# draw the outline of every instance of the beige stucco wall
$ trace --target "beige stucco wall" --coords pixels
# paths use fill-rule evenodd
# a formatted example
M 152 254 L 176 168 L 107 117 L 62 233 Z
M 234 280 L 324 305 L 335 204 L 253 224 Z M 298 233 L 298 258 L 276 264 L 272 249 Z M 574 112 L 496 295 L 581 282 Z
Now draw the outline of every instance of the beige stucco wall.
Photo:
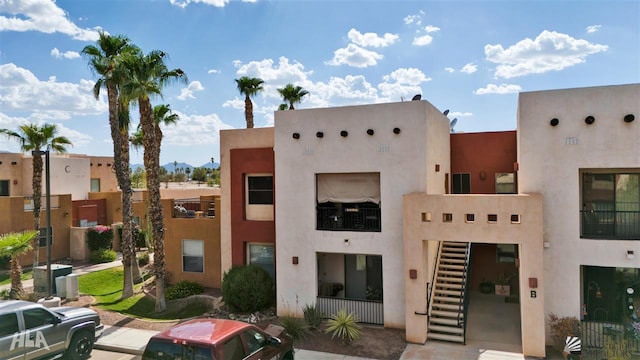
M 402 195 L 412 192 L 444 193 L 444 174 L 449 171 L 449 121 L 441 112 L 426 101 L 407 102 L 306 110 L 280 111 L 275 113 L 276 223 L 276 240 L 278 311 L 300 313 L 304 304 L 314 304 L 317 294 L 317 252 L 332 253 L 382 255 L 384 298 L 384 326 L 404 328 L 405 320 L 404 275 L 402 241 Z M 380 173 L 382 232 L 316 231 L 316 173 L 348 173 L 369 172 Z M 296 255 L 300 263 L 294 266 L 290 259 Z M 349 131 L 346 138 L 339 135 L 342 130 Z M 300 133 L 300 139 L 293 139 L 292 133 Z M 322 138 L 315 137 L 318 131 L 325 133 Z M 399 135 L 392 132 L 395 127 L 401 129 Z M 369 128 L 376 132 L 371 136 L 367 134 Z M 440 171 L 436 172 L 434 164 L 440 164 Z
M 408 342 L 425 343 L 427 335 L 427 317 L 416 313 L 424 313 L 427 307 L 425 295 L 427 283 L 431 281 L 437 254 L 438 241 L 452 241 L 482 243 L 496 243 L 517 244 L 519 248 L 519 262 L 520 304 L 523 354 L 530 356 L 545 357 L 544 339 L 545 335 L 543 315 L 544 311 L 545 289 L 542 256 L 543 249 L 542 238 L 542 196 L 538 194 L 520 195 L 430 195 L 422 193 L 404 195 L 404 269 L 406 304 L 406 338 Z M 449 223 L 442 222 L 442 213 L 452 213 L 453 221 Z M 537 278 L 538 287 L 534 289 L 528 287 L 528 278 Z M 490 214 L 497 215 L 498 222 L 489 223 L 486 217 Z M 409 269 L 417 269 L 417 279 L 409 279 Z M 471 223 L 466 221 L 466 214 L 475 214 L 475 221 Z M 520 215 L 520 223 L 511 223 L 511 215 Z M 430 214 L 431 221 L 423 221 L 423 214 Z M 530 290 L 536 290 L 536 298 L 531 297 Z
M 541 192 L 544 199 L 544 239 L 550 246 L 544 250 L 545 276 L 545 292 L 550 295 L 545 298 L 545 314 L 554 313 L 560 316 L 581 316 L 581 285 L 580 266 L 585 265 L 640 268 L 640 241 L 580 239 L 580 214 L 581 206 L 580 169 L 630 169 L 636 172 L 640 170 L 640 84 L 585 88 L 520 93 L 518 107 L 518 135 L 519 189 L 524 192 Z M 626 124 L 623 119 L 626 114 L 635 114 L 635 121 Z M 588 126 L 583 119 L 590 115 L 595 117 L 595 122 Z M 626 259 L 627 250 L 634 250 L 636 255 L 634 259 Z M 553 117 L 559 119 L 559 125 L 554 127 L 548 124 Z
M 230 150 L 235 149 L 262 148 L 272 148 L 274 145 L 274 128 L 270 127 L 268 128 L 256 128 L 246 129 L 220 130 L 220 193 L 221 199 L 220 204 L 221 208 L 216 210 L 216 216 L 220 216 L 221 242 L 220 250 L 221 258 L 221 275 L 232 267 L 231 211 L 231 185 L 230 162 Z
M 90 164 L 90 179 L 100 179 L 100 192 L 110 192 L 119 190 L 113 164 L 114 162 L 113 157 L 99 156 L 89 156 Z
M 22 172 L 23 155 L 18 153 L 0 153 L 0 180 L 9 180 L 9 196 L 24 196 L 22 188 L 24 185 L 24 180 Z M 27 178 L 27 183 L 31 185 L 31 180 Z

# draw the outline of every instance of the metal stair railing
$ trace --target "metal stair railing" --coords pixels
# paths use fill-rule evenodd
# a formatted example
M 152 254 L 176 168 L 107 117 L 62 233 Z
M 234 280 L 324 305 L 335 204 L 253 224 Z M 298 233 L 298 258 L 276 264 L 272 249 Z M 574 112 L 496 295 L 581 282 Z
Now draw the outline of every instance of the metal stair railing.
M 468 321 L 467 316 L 468 316 L 469 294 L 470 281 L 469 280 L 471 277 L 471 242 L 469 242 L 466 249 L 465 254 L 465 260 L 463 280 L 463 286 L 461 290 L 461 296 L 463 296 L 463 300 L 460 305 L 463 309 L 459 309 L 458 320 L 458 324 L 460 327 L 460 313 L 462 312 L 463 318 L 462 324 L 463 330 L 463 344 L 466 344 L 466 330 Z
M 436 277 L 440 262 L 441 258 L 442 248 L 442 242 L 438 242 L 437 255 L 432 275 L 432 280 L 430 286 L 428 287 L 427 308 L 427 321 L 429 321 L 431 316 L 432 306 L 432 296 L 434 289 L 436 285 Z

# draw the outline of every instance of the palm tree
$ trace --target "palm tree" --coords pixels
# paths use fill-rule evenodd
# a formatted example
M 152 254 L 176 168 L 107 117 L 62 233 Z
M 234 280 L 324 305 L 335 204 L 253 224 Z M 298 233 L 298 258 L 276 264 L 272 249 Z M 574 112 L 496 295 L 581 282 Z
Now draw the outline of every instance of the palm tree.
M 154 267 L 156 290 L 156 301 L 155 310 L 159 312 L 166 309 L 165 291 L 164 246 L 164 232 L 163 215 L 160 192 L 159 160 L 160 156 L 160 143 L 155 119 L 151 104 L 150 97 L 161 96 L 163 87 L 173 81 L 179 81 L 187 83 L 187 77 L 181 69 L 168 69 L 164 61 L 167 56 L 165 52 L 156 50 L 129 60 L 127 66 L 131 72 L 131 76 L 121 89 L 126 97 L 132 101 L 137 103 L 140 115 L 140 128 L 143 135 L 144 157 L 144 163 L 147 175 L 147 187 L 149 194 L 149 212 L 153 235 L 154 251 Z
M 11 283 L 10 298 L 17 298 L 20 294 L 24 292 L 21 279 L 22 272 L 22 268 L 17 257 L 32 249 L 31 241 L 38 238 L 39 231 L 24 231 L 26 232 L 15 233 L 11 233 L 0 236 L 0 256 L 5 256 L 10 258 L 10 273 Z
M 285 102 L 289 103 L 289 110 L 294 110 L 294 104 L 300 103 L 304 96 L 310 93 L 299 86 L 294 86 L 290 83 L 283 88 L 276 89 L 280 94 Z
M 262 91 L 264 82 L 261 78 L 252 78 L 244 76 L 239 79 L 235 79 L 236 84 L 238 89 L 240 93 L 245 95 L 245 116 L 247 128 L 254 128 L 253 113 L 253 105 L 251 99 L 251 97 Z
M 133 274 L 132 264 L 136 263 L 133 247 L 133 216 L 131 176 L 128 137 L 128 105 L 121 104 L 120 90 L 119 88 L 127 77 L 127 69 L 123 65 L 126 59 L 139 54 L 140 50 L 136 46 L 131 44 L 127 37 L 118 35 L 112 36 L 100 31 L 96 46 L 88 45 L 82 50 L 83 54 L 89 57 L 89 66 L 100 77 L 94 86 L 94 97 L 99 100 L 100 90 L 104 87 L 107 91 L 110 130 L 114 149 L 114 166 L 118 184 L 122 193 L 122 216 L 123 220 L 122 245 L 124 276 L 122 298 L 127 298 L 133 295 Z
M 44 150 L 62 153 L 66 152 L 66 145 L 71 145 L 71 143 L 65 136 L 57 136 L 57 126 L 54 124 L 45 124 L 40 126 L 33 124 L 26 124 L 18 127 L 18 132 L 6 129 L 0 129 L 0 133 L 7 135 L 7 137 L 17 140 L 20 144 L 21 151 L 26 152 L 31 152 L 33 156 L 33 165 L 32 187 L 34 207 L 33 209 L 34 223 L 34 229 L 39 231 L 40 227 L 40 218 L 42 190 L 42 183 L 43 163 L 41 151 Z M 33 267 L 38 266 L 39 262 L 39 239 L 33 240 L 34 258 Z

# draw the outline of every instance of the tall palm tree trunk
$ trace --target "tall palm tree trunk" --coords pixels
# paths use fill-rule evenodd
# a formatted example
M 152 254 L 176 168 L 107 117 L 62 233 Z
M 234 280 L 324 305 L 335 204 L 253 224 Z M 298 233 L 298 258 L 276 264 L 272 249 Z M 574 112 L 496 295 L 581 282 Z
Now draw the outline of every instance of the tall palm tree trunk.
M 123 186 L 121 186 L 122 191 L 123 215 L 123 227 L 122 244 L 127 244 L 127 249 L 126 253 L 123 250 L 123 261 L 127 253 L 129 257 L 127 263 L 131 270 L 132 288 L 133 293 L 133 284 L 137 283 L 141 281 L 141 276 L 135 249 L 135 241 L 133 231 L 133 203 L 132 205 L 133 190 L 130 179 L 131 175 L 130 164 L 130 152 L 128 126 L 124 127 L 121 124 L 120 128 L 121 150 L 120 156 L 124 182 Z M 121 109 L 128 112 L 128 105 L 126 109 Z M 127 231 L 125 233 L 125 227 L 128 227 Z
M 34 230 L 39 231 L 40 227 L 42 190 L 42 183 L 43 161 L 41 155 L 35 155 L 32 160 L 33 174 L 32 181 L 33 203 Z M 39 236 L 36 236 L 32 242 L 34 254 L 33 267 L 39 266 Z
M 165 288 L 165 269 L 164 246 L 164 235 L 163 212 L 160 193 L 159 162 L 159 142 L 156 136 L 155 122 L 153 116 L 153 112 L 151 104 L 148 98 L 140 98 L 139 102 L 141 126 L 143 135 L 144 155 L 144 162 L 147 175 L 146 179 L 149 196 L 150 210 L 150 215 L 152 227 L 154 248 L 154 262 L 153 266 L 155 275 L 156 293 L 156 298 L 155 311 L 160 312 L 166 309 Z
M 10 298 L 15 299 L 24 291 L 21 280 L 22 271 L 22 267 L 19 263 L 17 256 L 12 256 L 10 260 L 10 273 L 11 283 Z
M 130 179 L 129 157 L 122 159 L 122 138 L 120 130 L 119 118 L 119 110 L 118 91 L 116 85 L 111 82 L 107 82 L 107 92 L 109 105 L 109 109 L 115 109 L 115 111 L 109 111 L 109 118 L 110 130 L 113 141 L 114 153 L 114 166 L 118 183 L 122 193 L 122 204 L 123 226 L 121 243 L 122 247 L 121 251 L 123 256 L 124 276 L 122 298 L 127 298 L 133 296 L 133 280 L 131 268 L 132 238 L 132 230 L 131 226 L 133 214 L 132 205 L 132 189 Z
M 247 94 L 245 100 L 245 112 L 246 124 L 247 128 L 253 128 L 254 126 L 253 111 L 253 106 L 249 94 Z

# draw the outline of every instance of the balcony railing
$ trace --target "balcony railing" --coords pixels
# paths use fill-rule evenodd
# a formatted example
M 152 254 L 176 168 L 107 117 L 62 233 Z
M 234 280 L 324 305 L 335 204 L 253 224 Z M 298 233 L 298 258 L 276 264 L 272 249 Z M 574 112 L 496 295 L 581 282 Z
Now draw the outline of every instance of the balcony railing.
M 384 307 L 383 303 L 379 301 L 359 300 L 331 297 L 323 297 L 319 296 L 317 299 L 317 306 L 320 311 L 328 317 L 337 313 L 341 310 L 345 310 L 346 312 L 355 314 L 359 322 L 363 323 L 383 325 L 384 323 Z
M 582 237 L 589 238 L 631 239 L 635 239 L 640 240 L 640 211 L 618 211 L 613 210 L 609 211 L 581 211 L 581 231 Z
M 25 196 L 24 199 L 24 211 L 33 211 L 34 207 L 34 201 L 32 196 Z M 55 209 L 59 208 L 59 199 L 57 195 L 51 195 L 50 197 L 51 201 L 51 205 L 50 208 Z M 45 196 L 41 196 L 41 211 L 45 211 L 47 204 L 47 199 L 46 194 Z
M 381 232 L 381 213 L 380 208 L 343 208 L 341 209 L 317 207 L 317 230 L 346 231 Z

